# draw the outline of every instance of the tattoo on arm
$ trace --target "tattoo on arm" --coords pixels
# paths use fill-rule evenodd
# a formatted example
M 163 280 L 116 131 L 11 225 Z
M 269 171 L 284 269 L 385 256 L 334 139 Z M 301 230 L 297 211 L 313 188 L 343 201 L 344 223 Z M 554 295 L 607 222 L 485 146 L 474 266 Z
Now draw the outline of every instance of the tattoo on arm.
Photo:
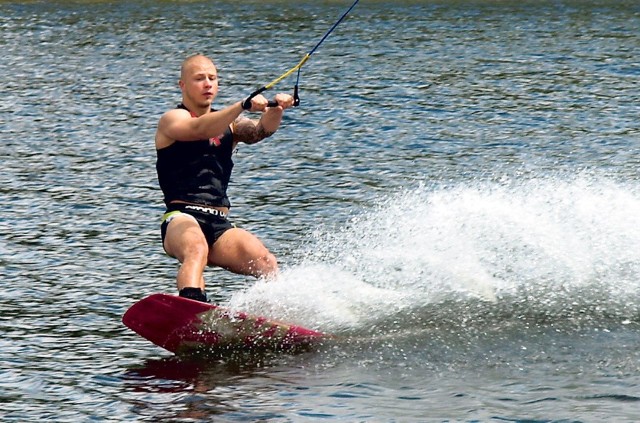
M 249 144 L 253 144 L 273 135 L 274 132 L 270 132 L 265 130 L 261 123 L 252 121 L 251 119 L 241 117 L 235 121 L 233 126 L 234 140 L 237 142 L 243 142 Z
M 276 132 L 274 131 L 268 131 L 260 124 L 258 124 L 256 129 L 257 135 L 260 139 L 264 139 L 267 138 L 271 136 Z

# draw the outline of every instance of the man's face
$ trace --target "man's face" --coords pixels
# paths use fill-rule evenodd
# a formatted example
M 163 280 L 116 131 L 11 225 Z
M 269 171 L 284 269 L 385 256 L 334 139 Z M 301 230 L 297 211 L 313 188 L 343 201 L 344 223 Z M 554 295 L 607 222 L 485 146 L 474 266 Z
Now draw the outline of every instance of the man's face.
M 184 97 L 188 99 L 199 107 L 209 107 L 217 95 L 218 91 L 218 87 L 217 70 L 212 62 L 205 57 L 195 57 L 184 65 L 179 83 Z

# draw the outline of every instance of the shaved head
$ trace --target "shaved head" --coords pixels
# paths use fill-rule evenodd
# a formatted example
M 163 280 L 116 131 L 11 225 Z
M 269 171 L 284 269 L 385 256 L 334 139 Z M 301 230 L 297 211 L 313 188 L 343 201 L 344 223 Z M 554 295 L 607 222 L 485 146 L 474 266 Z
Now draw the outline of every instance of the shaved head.
M 182 63 L 178 84 L 182 92 L 183 100 L 183 104 L 190 110 L 197 113 L 203 113 L 209 110 L 211 105 L 218 93 L 218 79 L 217 70 L 211 59 L 201 54 L 197 54 L 187 57 Z
M 198 66 L 211 67 L 211 66 L 215 67 L 212 60 L 205 56 L 201 54 L 195 54 L 186 58 L 182 63 L 181 68 L 180 79 L 184 81 L 186 77 L 190 72 L 193 67 Z

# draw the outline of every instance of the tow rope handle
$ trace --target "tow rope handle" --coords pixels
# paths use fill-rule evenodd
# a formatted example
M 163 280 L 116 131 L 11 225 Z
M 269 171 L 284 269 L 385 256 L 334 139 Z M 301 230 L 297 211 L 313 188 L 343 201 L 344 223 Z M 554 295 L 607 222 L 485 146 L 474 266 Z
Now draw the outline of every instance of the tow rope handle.
M 250 96 L 245 99 L 242 104 L 242 108 L 245 110 L 249 110 L 251 107 L 251 100 L 256 96 L 260 94 L 265 91 L 266 91 L 267 87 L 262 87 L 250 94 Z M 300 102 L 298 91 L 298 84 L 296 84 L 294 88 L 294 92 L 293 97 L 294 100 L 293 105 L 295 107 L 299 106 Z M 269 100 L 267 106 L 272 107 L 278 106 L 278 102 L 274 100 Z

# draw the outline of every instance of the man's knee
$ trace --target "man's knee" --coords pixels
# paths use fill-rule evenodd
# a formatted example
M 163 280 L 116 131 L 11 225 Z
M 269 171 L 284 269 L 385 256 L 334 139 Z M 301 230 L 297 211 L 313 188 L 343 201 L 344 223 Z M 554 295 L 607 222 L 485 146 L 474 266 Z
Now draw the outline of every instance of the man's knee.
M 247 264 L 249 273 L 256 277 L 264 277 L 275 276 L 278 272 L 278 263 L 276 257 L 271 253 L 265 249 L 265 251 L 258 255 L 253 257 Z
M 262 259 L 264 263 L 265 273 L 268 274 L 273 274 L 277 273 L 278 269 L 278 263 L 276 257 L 272 253 L 267 251 L 267 254 L 262 257 Z
M 209 248 L 204 240 L 195 240 L 190 243 L 180 245 L 176 248 L 177 252 L 175 256 L 182 264 L 186 261 L 201 262 L 203 267 L 206 265 L 208 252 Z

